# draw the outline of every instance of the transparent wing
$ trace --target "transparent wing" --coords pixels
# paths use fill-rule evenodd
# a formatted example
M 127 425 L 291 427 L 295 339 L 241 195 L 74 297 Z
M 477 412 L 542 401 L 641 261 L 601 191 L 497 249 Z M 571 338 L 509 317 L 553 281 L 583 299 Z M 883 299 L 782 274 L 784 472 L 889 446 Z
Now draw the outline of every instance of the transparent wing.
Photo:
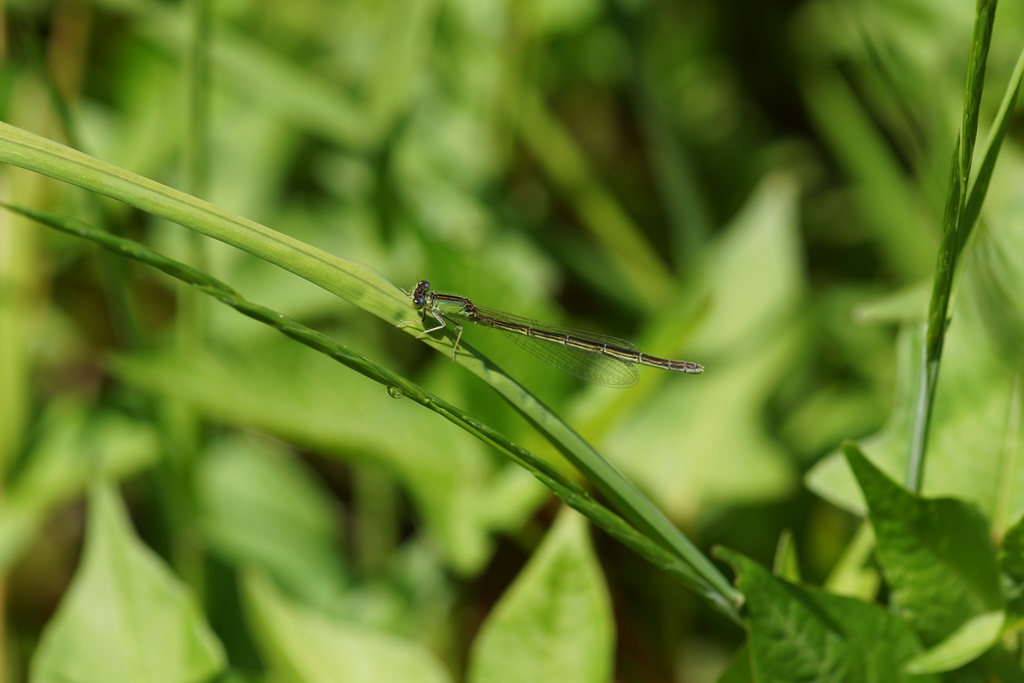
M 640 377 L 634 364 L 612 357 L 570 346 L 566 346 L 541 338 L 528 336 L 497 327 L 513 342 L 549 364 L 577 378 L 599 385 L 622 388 L 635 385 Z M 522 327 L 527 327 L 558 335 L 565 335 L 598 345 L 605 345 L 635 352 L 637 347 L 629 342 L 613 337 L 540 322 L 501 311 L 477 307 L 477 313 L 484 318 L 491 318 Z M 473 320 L 484 326 L 489 326 L 482 320 Z

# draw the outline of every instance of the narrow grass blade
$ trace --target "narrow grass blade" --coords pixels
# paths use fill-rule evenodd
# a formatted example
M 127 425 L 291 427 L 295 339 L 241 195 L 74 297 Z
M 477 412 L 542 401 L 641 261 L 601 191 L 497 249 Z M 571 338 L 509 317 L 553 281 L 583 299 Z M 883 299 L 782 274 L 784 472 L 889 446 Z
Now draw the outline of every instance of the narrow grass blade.
M 987 58 L 990 45 L 997 0 L 979 0 L 972 40 L 971 58 L 968 68 L 962 128 L 956 144 L 949 179 L 942 237 L 940 243 L 929 311 L 925 345 L 925 368 L 914 429 L 907 478 L 908 488 L 916 493 L 922 487 L 928 433 L 944 340 L 948 324 L 949 307 L 954 277 L 964 243 L 972 225 L 966 221 L 967 207 L 967 191 L 977 131 Z M 989 178 L 985 176 L 982 187 L 986 187 Z M 980 198 L 975 210 L 980 211 Z
M 395 326 L 416 316 L 405 294 L 372 268 L 328 253 L 188 195 L 0 121 L 0 161 L 17 165 L 113 198 L 239 248 L 279 266 L 351 302 Z M 455 360 L 486 382 L 540 431 L 637 529 L 657 542 L 700 575 L 712 595 L 722 600 L 721 609 L 732 613 L 741 596 L 716 567 L 669 521 L 662 512 L 586 441 L 538 399 L 469 345 L 462 343 Z M 451 340 L 424 338 L 423 342 L 450 355 Z M 418 329 L 410 325 L 404 331 L 416 336 Z
M 725 580 L 704 556 L 693 550 L 716 573 L 710 574 L 705 567 L 687 560 L 642 529 L 638 530 L 592 497 L 581 487 L 549 464 L 461 410 L 388 369 L 338 343 L 334 340 L 281 314 L 245 300 L 226 284 L 194 268 L 167 258 L 139 244 L 91 227 L 76 220 L 24 208 L 5 205 L 8 209 L 29 217 L 52 228 L 91 240 L 110 250 L 156 268 L 199 289 L 250 317 L 273 327 L 289 337 L 326 355 L 386 387 L 396 395 L 405 397 L 435 412 L 496 448 L 528 471 L 570 506 L 582 513 L 596 525 L 655 565 L 673 573 L 730 618 L 738 619 L 737 606 L 742 598 L 727 582 L 730 591 L 722 592 L 714 578 Z
M 1000 150 L 1014 112 L 1024 74 L 1024 51 L 1022 51 L 1017 62 L 983 151 L 978 169 L 969 189 L 966 207 L 963 218 L 964 227 L 958 245 L 958 250 L 962 250 L 979 218 L 981 209 Z

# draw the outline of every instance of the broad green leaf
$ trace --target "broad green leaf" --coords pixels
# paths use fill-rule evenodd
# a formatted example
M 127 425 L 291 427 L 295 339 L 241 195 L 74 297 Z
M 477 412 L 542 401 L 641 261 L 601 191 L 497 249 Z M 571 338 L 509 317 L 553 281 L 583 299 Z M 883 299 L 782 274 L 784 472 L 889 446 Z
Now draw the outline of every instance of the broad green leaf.
M 947 638 L 908 663 L 906 669 L 910 673 L 940 673 L 958 668 L 975 659 L 999 642 L 1006 616 L 1001 610 L 980 615 L 969 620 Z
M 776 577 L 759 565 L 736 552 L 722 549 L 717 554 L 734 566 L 738 575 L 737 586 L 746 597 L 750 653 L 754 680 L 776 683 L 815 681 L 896 683 L 902 681 L 926 682 L 936 680 L 930 676 L 918 677 L 904 673 L 904 665 L 920 651 L 920 646 L 910 626 L 877 605 L 791 584 Z
M 824 584 L 824 588 L 832 593 L 854 597 L 867 601 L 873 600 L 877 595 L 882 581 L 876 564 L 871 560 L 875 545 L 874 532 L 866 520 L 861 522 L 858 531 L 848 543 L 842 555 L 832 569 Z
M 114 362 L 115 371 L 129 383 L 147 390 L 185 400 L 212 419 L 261 430 L 295 443 L 340 456 L 376 463 L 388 470 L 406 486 L 451 564 L 460 572 L 476 572 L 490 553 L 487 527 L 473 511 L 478 504 L 479 485 L 490 468 L 477 441 L 408 402 L 394 400 L 382 386 L 355 377 L 326 357 L 276 342 L 260 349 L 217 355 L 123 357 Z
M 474 644 L 470 659 L 468 680 L 474 683 L 503 683 L 543 681 L 558 681 L 562 683 L 606 683 L 611 677 L 614 627 L 609 596 L 590 544 L 585 520 L 571 511 L 564 510 L 538 550 L 490 614 Z
M 797 237 L 796 185 L 786 177 L 772 177 L 765 180 L 714 246 L 714 268 L 706 271 L 692 294 L 710 296 L 708 315 L 686 351 L 686 358 L 705 364 L 706 373 L 696 376 L 645 376 L 644 381 L 662 384 L 631 412 L 593 427 L 593 431 L 614 425 L 604 442 L 610 457 L 676 520 L 692 520 L 704 505 L 772 501 L 792 490 L 796 476 L 789 456 L 760 425 L 765 403 L 776 391 L 788 368 L 801 351 L 804 335 L 793 319 L 803 295 L 803 269 Z
M 1000 567 L 1005 574 L 1017 583 L 1024 583 L 1024 518 L 1020 518 L 1005 534 L 999 556 Z
M 761 427 L 756 417 L 788 366 L 800 349 L 800 339 L 792 328 L 763 341 L 762 345 L 747 358 L 732 358 L 696 377 L 671 378 L 650 401 L 636 407 L 635 414 L 624 416 L 605 440 L 605 449 L 618 466 L 675 519 L 684 522 L 694 519 L 706 505 L 751 504 L 778 499 L 791 491 L 797 479 L 791 459 L 774 439 Z
M 955 499 L 925 499 L 912 494 L 889 479 L 866 458 L 854 444 L 846 444 L 843 450 L 864 492 L 876 538 L 876 551 L 896 608 L 918 631 L 926 643 L 935 643 L 948 637 L 969 619 L 1003 607 L 998 570 L 986 520 L 975 507 Z
M 932 416 L 923 491 L 928 496 L 953 496 L 973 503 L 990 516 L 1004 503 L 1012 518 L 1024 513 L 1024 469 L 1018 468 L 1010 478 L 1000 469 L 1006 442 L 1007 415 L 1010 411 L 1014 379 L 995 353 L 991 343 L 981 331 L 977 313 L 966 298 L 958 303 L 957 313 L 946 339 L 942 368 Z M 914 389 L 921 380 L 923 340 L 920 325 L 902 330 L 897 346 L 897 374 L 893 410 L 884 428 L 860 442 L 860 446 L 876 465 L 892 478 L 900 482 L 905 479 L 916 396 Z M 812 468 L 805 479 L 813 491 L 837 505 L 858 514 L 865 511 L 863 498 L 841 451 L 835 450 Z
M 295 457 L 269 444 L 234 436 L 215 445 L 202 457 L 198 476 L 203 530 L 212 547 L 230 562 L 262 570 L 272 575 L 292 592 L 314 603 L 325 603 L 337 597 L 345 584 L 344 572 L 339 555 L 340 516 L 328 492 Z
M 732 661 L 717 681 L 717 683 L 755 683 L 752 668 L 750 650 L 749 645 L 744 644 L 739 650 L 734 657 Z
M 791 530 L 785 530 L 780 536 L 777 546 L 773 569 L 774 574 L 792 583 L 801 583 L 801 577 L 795 539 Z
M 400 681 L 412 683 L 447 683 L 451 679 L 436 658 L 422 645 L 383 633 L 375 633 L 360 627 L 333 620 L 324 615 L 290 601 L 263 575 L 252 573 L 244 579 L 244 597 L 249 623 L 262 655 L 272 671 L 275 680 L 284 683 L 378 683 L 386 681 Z
M 144 424 L 110 412 L 90 413 L 85 405 L 73 400 L 58 400 L 49 404 L 39 423 L 40 437 L 29 452 L 22 470 L 8 485 L 6 494 L 0 501 L 0 568 L 5 567 L 18 558 L 25 546 L 38 531 L 51 509 L 82 494 L 91 478 L 98 473 L 113 479 L 121 478 L 152 463 L 157 458 L 158 444 L 153 431 Z
M 1008 612 L 1018 618 L 1024 618 L 1024 517 L 1006 531 L 998 556 L 1000 569 L 1010 581 L 1007 590 L 1007 606 Z
M 763 179 L 747 199 L 745 204 L 712 246 L 709 262 L 715 264 L 704 273 L 696 291 L 706 290 L 711 296 L 710 310 L 693 342 L 694 352 L 732 359 L 736 356 L 754 351 L 775 326 L 781 325 L 797 312 L 804 296 L 806 284 L 799 232 L 799 186 L 794 178 L 783 174 L 774 174 Z
M 159 558 L 136 538 L 116 493 L 106 484 L 97 485 L 91 492 L 86 543 L 82 563 L 54 618 L 44 632 L 31 666 L 32 683 L 200 683 L 208 680 L 224 668 L 223 650 L 186 590 Z

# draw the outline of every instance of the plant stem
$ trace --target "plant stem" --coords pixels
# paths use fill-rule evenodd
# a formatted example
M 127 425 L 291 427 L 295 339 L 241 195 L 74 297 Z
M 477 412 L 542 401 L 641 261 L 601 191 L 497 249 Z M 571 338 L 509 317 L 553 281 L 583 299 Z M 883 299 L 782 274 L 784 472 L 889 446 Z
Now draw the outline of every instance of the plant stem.
M 997 0 L 978 0 L 970 60 L 967 77 L 962 130 L 955 146 L 949 179 L 943 229 L 939 250 L 927 325 L 924 354 L 924 368 L 913 432 L 907 476 L 907 486 L 911 491 L 920 492 L 924 475 L 925 457 L 930 422 L 939 374 L 939 366 L 948 323 L 949 307 L 954 276 L 966 239 L 966 235 L 973 226 L 964 221 L 968 182 L 976 139 L 987 57 L 990 45 Z

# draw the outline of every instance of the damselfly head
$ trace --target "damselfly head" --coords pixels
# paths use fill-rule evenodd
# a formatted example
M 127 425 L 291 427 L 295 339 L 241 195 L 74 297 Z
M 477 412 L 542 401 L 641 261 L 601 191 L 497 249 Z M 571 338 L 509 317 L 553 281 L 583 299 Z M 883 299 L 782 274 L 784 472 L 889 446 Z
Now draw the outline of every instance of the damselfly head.
M 411 293 L 411 298 L 413 306 L 418 309 L 424 306 L 426 299 L 426 294 L 430 287 L 429 281 L 419 281 Z

